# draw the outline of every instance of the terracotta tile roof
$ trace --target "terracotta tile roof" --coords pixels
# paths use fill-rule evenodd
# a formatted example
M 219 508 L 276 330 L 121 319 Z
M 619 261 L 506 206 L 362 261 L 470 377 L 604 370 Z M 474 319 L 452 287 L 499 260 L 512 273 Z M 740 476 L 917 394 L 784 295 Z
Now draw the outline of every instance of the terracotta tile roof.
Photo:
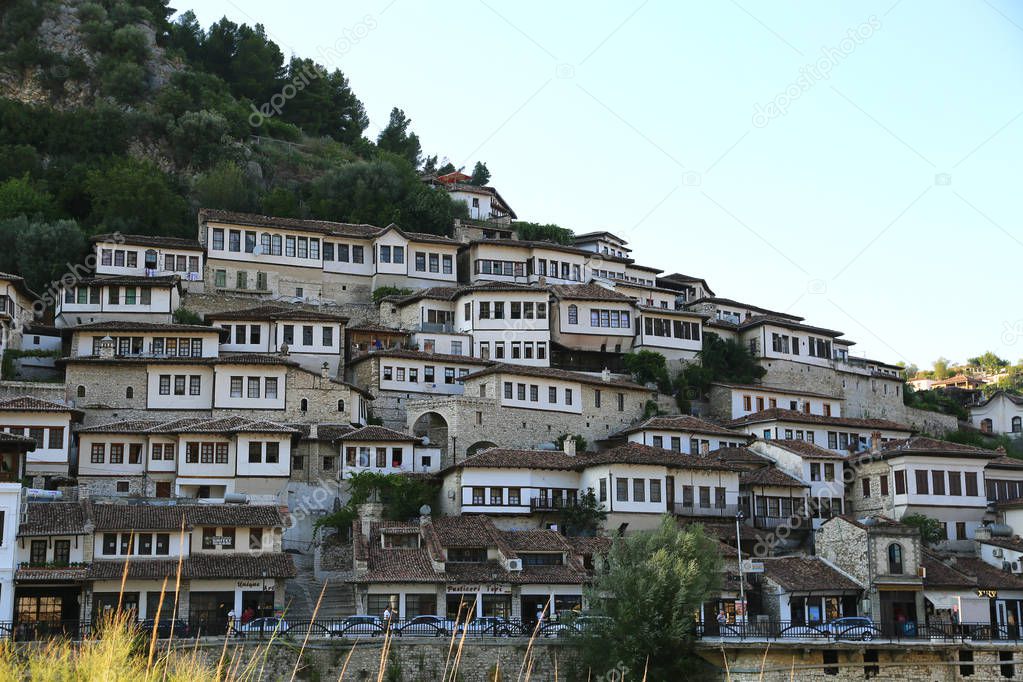
M 597 536 L 589 537 L 586 536 L 582 537 L 567 537 L 563 539 L 578 553 L 583 555 L 604 554 L 610 550 L 613 541 L 612 538 L 605 536 Z
M 629 434 L 644 430 L 656 430 L 686 432 L 727 436 L 739 439 L 750 439 L 749 435 L 740 431 L 729 429 L 715 423 L 697 417 L 686 415 L 674 415 L 670 416 L 656 416 L 617 432 L 621 434 Z
M 344 324 L 348 322 L 348 317 L 294 307 L 287 307 L 279 305 L 265 305 L 252 308 L 206 314 L 206 320 L 223 320 L 227 321 L 238 320 L 284 320 L 337 322 Z
M 848 457 L 841 453 L 827 449 L 813 443 L 803 440 L 793 439 L 789 440 L 785 439 L 772 439 L 761 441 L 764 445 L 779 447 L 800 456 L 800 457 L 814 459 L 830 459 L 844 460 Z
M 957 556 L 953 564 L 957 570 L 976 579 L 976 588 L 981 589 L 1010 590 L 1023 590 L 1023 577 L 1003 570 L 999 567 L 993 566 L 976 557 L 961 557 Z
M 771 310 L 727 298 L 709 296 L 697 299 L 687 304 L 687 308 L 704 303 L 719 304 L 724 306 L 741 308 L 764 315 L 770 315 L 778 317 L 786 318 L 793 321 L 802 321 L 804 318 L 786 313 Z M 663 277 L 659 279 L 667 279 Z
M 48 568 L 44 567 L 28 567 L 18 568 L 15 573 L 15 580 L 19 583 L 63 581 L 81 581 L 87 579 L 90 572 L 90 566 L 82 566 L 80 567 Z
M 881 515 L 872 515 L 858 518 L 851 514 L 835 515 L 830 518 L 823 521 L 821 525 L 839 520 L 842 520 L 868 532 L 873 530 L 892 531 L 897 531 L 901 534 L 918 534 L 918 530 L 914 527 L 906 525 L 888 517 Z
M 35 443 L 34 439 L 5 432 L 0 432 L 0 444 L 7 445 L 24 447 L 31 451 L 35 449 Z
M 614 291 L 598 284 L 587 283 L 585 284 L 561 285 L 553 285 L 549 287 L 550 292 L 558 299 L 567 300 L 600 301 L 624 303 L 633 303 L 633 298 Z
M 349 367 L 376 358 L 391 358 L 415 360 L 419 361 L 481 366 L 489 366 L 496 363 L 491 361 L 464 355 L 458 355 L 431 353 L 408 349 L 393 349 L 389 350 L 378 350 L 370 351 L 352 359 L 348 363 Z
M 286 229 L 311 232 L 328 235 L 344 236 L 369 239 L 382 232 L 384 228 L 374 226 L 366 224 L 352 224 L 317 220 L 286 218 L 214 209 L 199 208 L 198 218 L 200 223 L 212 222 L 262 227 Z
M 241 417 L 234 416 L 218 418 L 184 418 L 168 421 L 146 420 L 126 420 L 80 428 L 77 433 L 133 433 L 156 434 L 201 433 L 283 433 L 299 435 L 299 431 L 293 427 L 264 420 L 252 420 Z
M 544 450 L 501 448 L 495 447 L 480 451 L 473 455 L 455 464 L 450 468 L 510 468 L 560 470 L 574 470 L 578 465 L 578 457 L 573 457 L 566 454 L 561 450 Z
M 480 516 L 465 516 L 463 517 L 439 517 L 433 520 L 433 526 L 442 547 L 449 548 L 485 547 L 494 545 L 496 538 L 491 534 L 490 529 Z
M 1005 548 L 1018 552 L 1023 552 L 1023 540 L 1019 536 L 1007 537 L 1002 537 L 994 536 L 988 539 L 977 540 L 978 543 Z
M 512 550 L 516 552 L 570 552 L 572 548 L 566 540 L 566 538 L 556 531 L 544 529 L 531 529 L 527 530 L 508 531 L 502 532 L 502 536 Z
M 292 578 L 297 574 L 291 554 L 282 553 L 251 554 L 247 552 L 194 553 L 182 561 L 182 579 L 215 579 L 262 578 L 264 574 L 268 578 Z M 129 563 L 128 578 L 161 579 L 168 576 L 173 581 L 177 573 L 178 559 L 146 559 L 133 557 Z M 89 580 L 102 580 L 121 579 L 124 569 L 124 561 L 95 561 L 89 568 L 88 576 Z
M 789 592 L 825 591 L 829 592 L 860 591 L 862 587 L 818 557 L 791 556 L 778 558 L 766 558 L 762 560 L 764 567 L 764 575 Z
M 67 405 L 37 398 L 32 396 L 21 396 L 0 400 L 0 411 L 24 411 L 41 412 L 70 413 L 78 418 L 84 415 L 82 411 Z
M 763 466 L 774 466 L 774 461 L 753 451 L 746 447 L 724 447 L 709 451 L 705 457 L 708 459 L 739 465 L 746 465 L 758 467 Z
M 915 430 L 910 426 L 883 419 L 864 419 L 807 414 L 799 411 L 776 408 L 771 408 L 731 420 L 730 425 L 734 427 L 757 423 L 773 421 L 783 421 L 804 424 L 815 424 L 829 426 L 840 426 L 865 429 L 897 430 L 911 433 Z
M 63 331 L 71 333 L 76 332 L 104 331 L 173 332 L 194 332 L 214 334 L 222 334 L 221 329 L 205 325 L 199 325 L 123 320 L 112 320 L 110 321 L 101 321 L 72 326 L 63 328 Z
M 370 546 L 367 551 L 368 571 L 353 578 L 351 582 L 362 583 L 375 583 L 379 582 L 442 583 L 446 581 L 445 574 L 436 572 L 425 549 L 412 549 L 394 548 L 384 549 L 377 546 Z
M 1023 469 L 1023 459 L 1006 455 L 1001 455 L 989 461 L 984 468 L 999 469 Z
M 741 474 L 739 480 L 740 486 L 749 485 L 805 488 L 809 487 L 807 484 L 774 467 L 764 467 L 748 471 Z
M 997 390 L 977 403 L 974 407 L 981 407 L 986 405 L 996 398 L 1003 397 L 1007 399 L 1015 405 L 1023 406 L 1023 396 L 1014 394 L 1003 390 Z
M 328 442 L 333 442 L 339 439 L 346 434 L 356 430 L 356 427 L 349 424 L 321 424 L 317 426 L 317 440 Z
M 768 314 L 764 315 L 754 315 L 743 320 L 739 323 L 738 328 L 743 331 L 765 324 L 780 326 L 785 328 L 819 334 L 824 336 L 835 337 L 842 336 L 844 332 L 809 325 L 794 321 L 790 317 L 777 314 Z
M 122 530 L 162 530 L 175 531 L 180 529 L 184 517 L 186 529 L 200 526 L 283 527 L 284 521 L 278 506 L 262 505 L 191 504 L 187 505 L 121 504 L 92 504 L 90 515 L 97 531 Z
M 632 381 L 613 378 L 607 382 L 603 381 L 601 377 L 548 367 L 541 367 L 501 363 L 470 374 L 464 377 L 458 377 L 459 382 L 495 374 L 506 374 L 516 376 L 526 376 L 576 382 L 599 387 L 613 388 L 651 392 L 651 390 Z
M 880 448 L 880 454 L 887 457 L 908 454 L 939 455 L 984 458 L 993 460 L 999 457 L 999 452 L 973 446 L 919 436 L 896 440 L 883 443 Z
M 76 502 L 28 501 L 24 521 L 19 525 L 18 536 L 65 535 L 81 535 L 87 533 L 86 526 L 87 519 L 83 504 Z
M 765 384 L 740 384 L 725 382 L 711 382 L 711 387 L 718 386 L 728 388 L 737 389 L 767 393 L 774 393 L 834 399 L 839 399 L 841 396 L 825 393 L 808 391 Z
M 704 457 L 689 455 L 665 449 L 628 442 L 600 453 L 585 453 L 576 457 L 580 460 L 580 466 L 590 466 L 600 464 L 621 464 L 658 465 L 678 469 L 725 471 L 741 471 L 738 466 Z
M 204 250 L 202 246 L 198 240 L 172 237 L 143 235 L 126 235 L 118 233 L 105 233 L 92 236 L 89 242 L 110 244 L 111 243 L 161 248 L 197 250 Z
M 975 577 L 969 576 L 942 560 L 940 556 L 925 550 L 921 559 L 921 564 L 925 569 L 925 575 L 923 581 L 925 589 L 976 589 L 977 581 Z
M 340 440 L 351 442 L 363 441 L 367 442 L 371 441 L 390 442 L 418 442 L 418 439 L 413 436 L 381 426 L 373 425 L 369 425 L 354 429 L 340 436 Z

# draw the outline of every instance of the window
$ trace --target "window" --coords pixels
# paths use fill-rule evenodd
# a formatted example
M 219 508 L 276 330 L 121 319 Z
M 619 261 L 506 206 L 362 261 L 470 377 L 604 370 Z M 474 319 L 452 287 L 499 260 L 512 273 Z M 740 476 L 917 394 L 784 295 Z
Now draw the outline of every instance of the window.
M 193 375 L 189 377 L 189 395 L 196 396 L 201 395 L 201 376 Z
M 124 457 L 124 444 L 119 444 L 115 443 L 110 445 L 110 464 L 119 464 L 123 463 Z
M 901 495 L 906 494 L 907 485 L 906 484 L 906 472 L 903 470 L 898 470 L 894 472 L 895 482 L 895 495 Z
M 835 481 L 835 465 L 832 463 L 824 463 L 824 481 Z
M 932 480 L 932 494 L 937 495 L 945 495 L 945 472 L 942 470 L 931 470 Z
M 956 540 L 967 540 L 967 535 L 966 526 L 965 522 L 956 522 L 955 526 L 956 530 Z
M 31 542 L 30 553 L 30 564 L 35 565 L 45 564 L 47 556 L 47 540 L 34 540 Z
M 264 399 L 277 399 L 278 395 L 278 378 L 268 377 L 264 379 Z
M 241 232 L 237 230 L 229 230 L 229 251 L 234 252 L 241 252 Z
M 661 493 L 661 481 L 658 479 L 650 479 L 649 483 L 650 501 L 652 503 L 660 503 L 662 498 Z
M 71 544 L 70 540 L 54 540 L 53 544 L 54 550 L 53 561 L 56 566 L 67 566 L 70 562 L 70 552 Z
M 248 448 L 248 463 L 257 463 L 257 464 L 262 462 L 262 444 L 258 442 L 250 442 Z
M 870 497 L 870 481 L 869 477 L 865 477 L 861 479 L 862 487 L 862 495 L 865 499 Z
M 242 395 L 243 377 L 237 376 L 232 376 L 230 379 L 230 397 L 235 397 L 240 398 Z
M 322 345 L 328 347 L 333 346 L 333 327 L 326 326 L 322 328 Z
M 303 397 L 300 401 L 300 411 L 305 412 L 309 411 L 308 410 L 308 399 Z
M 624 393 L 617 393 L 616 400 L 617 398 L 617 408 L 619 412 L 623 412 L 625 405 L 625 398 Z
M 629 480 L 626 478 L 618 478 L 616 481 L 616 501 L 628 501 L 628 484 Z
M 889 574 L 894 575 L 899 575 L 903 574 L 903 557 L 901 544 L 893 543 L 888 546 L 888 566 Z
M 646 479 L 636 478 L 632 479 L 633 483 L 633 501 L 638 502 L 645 502 Z
M 928 494 L 929 490 L 928 481 L 928 474 L 927 470 L 915 470 L 915 480 L 916 486 L 915 491 L 917 495 Z
M 224 250 L 224 230 L 221 228 L 214 228 L 212 231 L 212 250 Z
M 883 475 L 879 477 L 880 487 L 880 495 L 883 497 L 889 495 L 889 481 L 887 475 Z
M 578 325 L 578 307 L 573 304 L 568 306 L 568 324 L 574 325 Z
M 967 496 L 978 496 L 978 477 L 976 472 L 965 472 L 965 488 Z
M 64 427 L 50 427 L 48 435 L 48 448 L 53 449 L 62 448 L 64 439 Z

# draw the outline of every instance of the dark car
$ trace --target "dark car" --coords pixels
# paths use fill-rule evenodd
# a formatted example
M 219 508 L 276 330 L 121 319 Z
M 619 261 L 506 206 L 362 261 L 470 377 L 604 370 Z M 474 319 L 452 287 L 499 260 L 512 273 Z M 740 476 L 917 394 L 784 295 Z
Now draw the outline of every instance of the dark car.
M 399 626 L 395 626 L 393 630 L 396 635 L 405 636 L 443 636 L 451 634 L 455 628 L 455 622 L 449 619 L 434 615 L 426 615 L 424 616 L 417 616 Z
M 870 618 L 859 616 L 850 616 L 832 620 L 820 627 L 828 632 L 836 639 L 851 639 L 869 641 L 880 635 L 877 627 Z
M 158 624 L 154 619 L 145 619 L 138 624 L 138 629 L 149 637 L 155 628 L 158 639 L 170 639 L 173 631 L 173 638 L 190 638 L 192 634 L 188 623 L 180 620 L 173 620 L 175 621 L 161 619 Z

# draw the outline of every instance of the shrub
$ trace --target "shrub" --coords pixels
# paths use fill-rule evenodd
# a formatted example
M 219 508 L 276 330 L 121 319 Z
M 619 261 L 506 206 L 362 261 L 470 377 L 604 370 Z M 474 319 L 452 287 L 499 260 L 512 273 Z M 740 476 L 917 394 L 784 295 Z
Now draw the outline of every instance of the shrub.
M 122 102 L 131 103 L 137 100 L 147 89 L 146 72 L 143 67 L 135 63 L 106 60 L 102 60 L 100 70 L 101 76 L 101 88 L 104 93 Z

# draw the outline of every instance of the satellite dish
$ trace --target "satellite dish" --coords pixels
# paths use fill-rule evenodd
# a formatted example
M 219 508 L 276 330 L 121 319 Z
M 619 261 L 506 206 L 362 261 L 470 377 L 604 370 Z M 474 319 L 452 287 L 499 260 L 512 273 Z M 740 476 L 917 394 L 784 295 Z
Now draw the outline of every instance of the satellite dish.
M 419 511 L 421 516 L 427 516 L 431 514 L 432 510 L 430 505 L 425 504 L 420 507 Z
M 429 436 L 425 435 L 420 437 L 420 439 L 423 445 L 429 445 L 431 441 L 430 440 Z

